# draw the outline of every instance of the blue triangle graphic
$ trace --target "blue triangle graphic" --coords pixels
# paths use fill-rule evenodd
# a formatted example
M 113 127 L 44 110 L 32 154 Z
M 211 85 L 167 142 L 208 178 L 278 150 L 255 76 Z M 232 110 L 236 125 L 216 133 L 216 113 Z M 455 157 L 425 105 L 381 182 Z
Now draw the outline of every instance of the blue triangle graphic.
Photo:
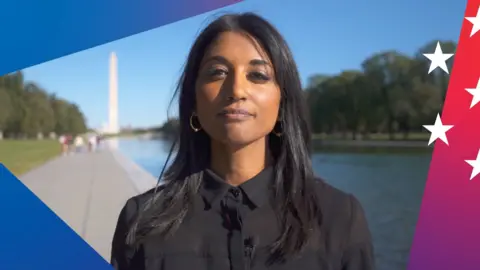
M 5 270 L 111 270 L 112 268 L 109 264 L 62 220 L 52 211 L 34 194 L 15 177 L 4 165 L 0 164 L 0 211 L 1 215 L 0 222 L 0 230 L 2 237 L 0 244 L 0 269 Z

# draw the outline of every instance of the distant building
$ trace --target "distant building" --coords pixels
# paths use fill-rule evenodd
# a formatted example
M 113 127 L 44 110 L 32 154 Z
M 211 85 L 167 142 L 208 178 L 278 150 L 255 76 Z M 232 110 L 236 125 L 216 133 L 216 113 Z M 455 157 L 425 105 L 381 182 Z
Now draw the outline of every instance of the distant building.
M 119 133 L 118 114 L 118 75 L 117 66 L 118 64 L 116 55 L 113 51 L 110 55 L 109 70 L 109 93 L 108 116 L 108 130 L 106 130 L 106 133 Z

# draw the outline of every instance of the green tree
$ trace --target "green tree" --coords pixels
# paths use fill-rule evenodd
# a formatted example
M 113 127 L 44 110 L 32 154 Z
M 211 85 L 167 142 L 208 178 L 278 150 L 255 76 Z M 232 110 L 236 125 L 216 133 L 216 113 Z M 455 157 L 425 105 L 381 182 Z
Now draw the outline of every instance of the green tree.
M 441 93 L 441 102 L 443 103 L 445 99 L 448 86 L 449 82 L 449 75 L 442 70 L 438 68 L 429 74 L 428 75 L 428 71 L 430 66 L 430 60 L 422 54 L 428 53 L 432 53 L 434 52 L 438 42 L 439 42 L 444 53 L 450 53 L 454 54 L 456 52 L 457 44 L 455 41 L 432 41 L 422 46 L 421 46 L 415 55 L 415 59 L 417 62 L 416 70 L 414 70 L 415 75 L 420 77 L 423 82 L 432 84 L 440 89 Z M 447 66 L 450 72 L 452 70 L 454 61 L 455 55 L 447 60 Z
M 47 93 L 43 90 L 39 88 L 36 84 L 32 83 L 27 83 L 24 88 L 24 100 L 27 108 L 25 117 L 23 123 L 23 131 L 30 137 L 32 137 L 39 133 L 47 134 L 53 131 L 55 122 L 55 117 L 54 112 L 50 104 L 49 98 Z
M 4 131 L 7 127 L 10 115 L 13 113 L 11 102 L 9 94 L 2 84 L 1 86 L 2 81 L 0 81 L 0 131 Z
M 390 139 L 394 139 L 395 128 L 398 118 L 401 113 L 398 110 L 402 107 L 397 103 L 401 102 L 399 99 L 410 86 L 411 59 L 409 57 L 394 51 L 388 51 L 379 53 L 378 53 L 366 59 L 362 64 L 363 69 L 371 84 L 381 95 L 382 104 L 384 107 L 386 115 L 386 119 L 387 131 L 390 136 Z
M 40 133 L 44 135 L 54 131 L 58 134 L 71 133 L 78 134 L 86 131 L 85 117 L 76 104 L 69 103 L 68 101 L 57 98 L 54 94 L 50 95 L 43 89 L 33 82 L 25 82 L 21 71 L 1 76 L 0 77 L 0 130 L 8 137 L 16 138 L 29 137 L 33 137 Z
M 159 131 L 163 133 L 168 137 L 176 136 L 178 133 L 180 127 L 180 123 L 178 119 L 177 118 L 174 118 L 167 120 L 162 126 Z
M 85 121 L 85 117 L 76 104 L 70 104 L 67 108 L 67 115 L 66 119 L 68 124 L 68 132 L 74 134 L 72 135 L 77 135 L 83 133 L 87 131 L 87 127 Z
M 373 133 L 390 133 L 390 139 L 394 139 L 394 134 L 402 132 L 405 139 L 412 132 L 422 130 L 422 124 L 434 121 L 436 114 L 441 110 L 449 80 L 449 75 L 439 69 L 427 74 L 431 62 L 422 54 L 434 51 L 438 41 L 432 41 L 421 47 L 412 57 L 392 50 L 374 54 L 363 61 L 361 71 L 351 70 L 345 70 L 334 76 L 314 75 L 309 78 L 304 92 L 311 115 L 313 131 L 317 133 L 342 133 L 345 137 L 349 132 L 355 140 L 359 132 L 366 137 Z M 440 42 L 444 52 L 454 53 L 457 45 L 451 41 Z M 446 62 L 450 70 L 452 70 L 453 58 Z

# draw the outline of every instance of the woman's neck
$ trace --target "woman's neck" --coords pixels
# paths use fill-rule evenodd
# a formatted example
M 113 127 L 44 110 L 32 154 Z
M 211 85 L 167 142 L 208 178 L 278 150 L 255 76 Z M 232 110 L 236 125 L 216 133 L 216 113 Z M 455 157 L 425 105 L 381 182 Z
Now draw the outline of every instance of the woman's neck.
M 237 186 L 252 178 L 261 172 L 267 166 L 268 166 L 271 159 L 266 139 L 262 139 L 248 145 L 234 148 L 217 142 L 212 142 L 211 147 L 211 169 L 231 185 Z

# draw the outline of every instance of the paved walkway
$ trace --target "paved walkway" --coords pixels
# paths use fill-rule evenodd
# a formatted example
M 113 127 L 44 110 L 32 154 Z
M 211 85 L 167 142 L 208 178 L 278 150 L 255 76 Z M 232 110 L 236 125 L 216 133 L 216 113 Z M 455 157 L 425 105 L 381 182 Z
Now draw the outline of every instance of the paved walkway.
M 155 185 L 155 179 L 126 158 L 115 151 L 106 150 L 95 153 L 81 153 L 68 156 L 60 157 L 20 177 L 21 181 L 103 257 L 109 262 L 110 256 L 110 247 L 113 234 L 119 213 L 128 198 L 147 190 Z

